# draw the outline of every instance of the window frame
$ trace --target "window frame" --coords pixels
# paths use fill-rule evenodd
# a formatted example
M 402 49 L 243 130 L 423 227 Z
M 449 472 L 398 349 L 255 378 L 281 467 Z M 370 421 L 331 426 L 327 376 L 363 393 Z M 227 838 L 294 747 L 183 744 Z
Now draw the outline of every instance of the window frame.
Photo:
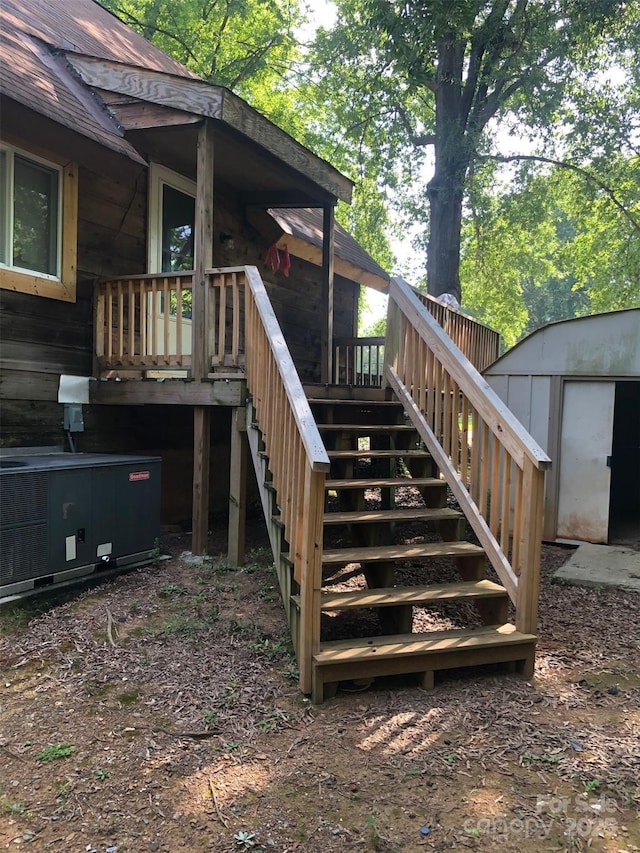
M 78 197 L 77 164 L 62 160 L 54 155 L 38 153 L 7 141 L 1 141 L 0 147 L 7 155 L 7 179 L 6 197 L 0 201 L 6 205 L 8 220 L 8 242 L 13 243 L 14 175 L 14 159 L 16 155 L 26 160 L 53 170 L 58 173 L 57 230 L 57 274 L 53 275 L 23 268 L 0 262 L 0 288 L 68 302 L 76 302 L 78 207 Z
M 196 199 L 196 182 L 160 164 L 151 162 L 149 168 L 148 214 L 147 269 L 149 273 L 158 274 L 162 272 L 162 230 L 163 196 L 162 189 L 163 185 L 167 185 L 180 192 Z

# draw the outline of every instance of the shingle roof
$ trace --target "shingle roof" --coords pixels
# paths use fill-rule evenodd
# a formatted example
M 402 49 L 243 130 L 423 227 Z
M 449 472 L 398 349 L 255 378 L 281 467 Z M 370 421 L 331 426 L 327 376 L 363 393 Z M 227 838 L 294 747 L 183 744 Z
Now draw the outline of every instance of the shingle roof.
M 336 257 L 355 269 L 347 276 L 380 290 L 386 290 L 389 280 L 389 275 L 343 227 L 336 223 L 334 235 L 334 251 Z M 268 212 L 286 235 L 289 235 L 321 250 L 323 241 L 323 211 L 318 208 L 271 208 Z M 360 270 L 363 274 L 356 278 L 355 270 Z M 283 236 L 279 243 L 286 243 L 286 236 Z
M 3 0 L 0 4 L 0 92 L 14 100 L 135 160 L 143 162 L 135 150 L 125 139 L 121 129 L 88 88 L 81 83 L 67 61 L 64 52 L 85 49 L 97 50 L 102 54 L 123 55 L 140 41 L 147 43 L 95 3 L 72 0 L 68 3 L 42 2 L 38 0 Z M 114 28 L 115 37 L 100 41 L 100 30 L 107 25 Z M 87 20 L 86 9 L 92 10 L 92 18 Z M 174 69 L 177 63 L 165 57 Z M 129 32 L 135 39 L 126 39 Z M 80 20 L 86 21 L 81 27 Z
M 4 26 L 27 33 L 60 50 L 82 53 L 104 59 L 117 61 L 197 79 L 195 74 L 146 40 L 93 0 L 3 0 L 0 4 Z

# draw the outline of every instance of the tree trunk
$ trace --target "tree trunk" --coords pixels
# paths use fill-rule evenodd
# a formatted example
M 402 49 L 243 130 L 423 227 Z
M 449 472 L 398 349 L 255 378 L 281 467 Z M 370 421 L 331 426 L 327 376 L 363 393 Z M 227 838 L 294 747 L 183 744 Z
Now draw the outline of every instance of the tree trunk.
M 438 175 L 437 171 L 427 187 L 430 209 L 430 226 L 427 255 L 427 277 L 429 294 L 436 296 L 450 292 L 460 303 L 461 299 L 461 289 L 459 272 L 460 256 L 463 186 L 462 178 L 455 175 Z
M 465 132 L 467 106 L 462 101 L 462 79 L 465 49 L 465 41 L 452 32 L 446 32 L 439 43 L 435 97 L 436 119 L 434 148 L 435 162 L 434 175 L 427 187 L 430 209 L 430 225 L 427 256 L 427 270 L 428 292 L 435 296 L 450 292 L 460 303 L 461 290 L 459 273 L 463 195 L 467 170 L 471 159 L 472 148 Z

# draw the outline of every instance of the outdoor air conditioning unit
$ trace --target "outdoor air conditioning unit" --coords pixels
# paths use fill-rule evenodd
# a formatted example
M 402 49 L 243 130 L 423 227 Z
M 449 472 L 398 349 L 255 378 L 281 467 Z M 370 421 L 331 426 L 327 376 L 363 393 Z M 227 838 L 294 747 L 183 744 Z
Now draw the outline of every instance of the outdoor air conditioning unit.
M 160 522 L 160 459 L 153 457 L 116 455 L 57 453 L 38 455 L 23 455 L 0 455 L 0 598 L 100 571 L 148 561 L 157 546 Z

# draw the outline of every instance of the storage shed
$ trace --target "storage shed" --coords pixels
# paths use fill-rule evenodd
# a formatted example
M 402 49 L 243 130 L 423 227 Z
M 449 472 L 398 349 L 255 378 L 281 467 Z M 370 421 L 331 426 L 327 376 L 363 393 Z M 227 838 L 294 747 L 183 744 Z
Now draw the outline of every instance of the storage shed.
M 488 382 L 552 459 L 553 465 L 546 478 L 544 538 L 549 541 L 586 541 L 596 543 L 636 544 L 640 542 L 640 307 L 549 324 L 533 333 L 498 359 L 483 372 Z

